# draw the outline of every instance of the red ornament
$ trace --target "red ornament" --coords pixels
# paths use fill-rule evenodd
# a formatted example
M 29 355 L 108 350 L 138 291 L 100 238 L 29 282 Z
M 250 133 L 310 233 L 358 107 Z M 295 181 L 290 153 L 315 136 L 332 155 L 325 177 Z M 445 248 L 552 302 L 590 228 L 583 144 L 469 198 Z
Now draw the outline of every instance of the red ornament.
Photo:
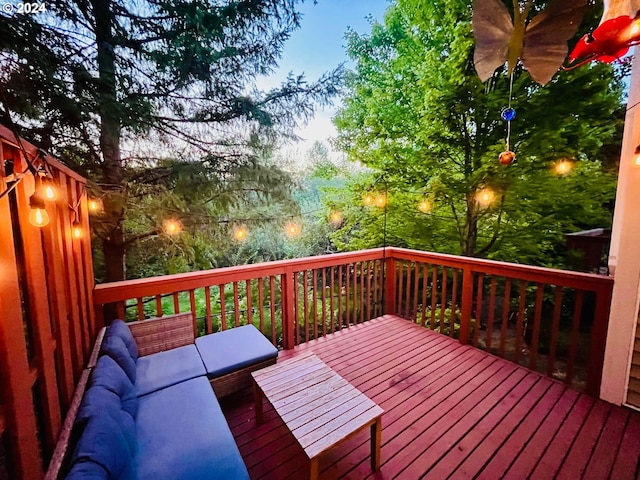
M 629 16 L 620 16 L 606 21 L 597 27 L 593 32 L 582 37 L 575 46 L 569 57 L 569 65 L 564 68 L 567 70 L 572 69 L 594 60 L 610 63 L 626 54 L 631 46 L 636 45 L 640 43 L 640 17 L 633 18 Z
M 501 165 L 511 165 L 514 161 L 516 156 L 514 152 L 509 150 L 502 152 L 499 156 L 499 160 Z

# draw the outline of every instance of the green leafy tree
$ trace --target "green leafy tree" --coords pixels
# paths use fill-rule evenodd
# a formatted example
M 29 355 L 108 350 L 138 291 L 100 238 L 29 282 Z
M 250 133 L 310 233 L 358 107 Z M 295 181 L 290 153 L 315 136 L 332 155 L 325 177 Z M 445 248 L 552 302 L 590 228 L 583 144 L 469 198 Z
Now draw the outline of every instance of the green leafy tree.
M 292 74 L 277 88 L 267 92 L 257 90 L 255 79 L 274 71 L 285 41 L 299 25 L 298 0 L 221 1 L 195 0 L 140 1 L 110 0 L 47 1 L 47 13 L 35 15 L 0 15 L 0 86 L 4 108 L 0 121 L 8 124 L 13 119 L 22 127 L 20 133 L 58 156 L 94 181 L 94 192 L 104 196 L 105 213 L 96 232 L 100 240 L 105 266 L 105 279 L 111 281 L 125 278 L 125 253 L 139 240 L 156 234 L 165 211 L 157 208 L 160 202 L 186 216 L 203 208 L 201 201 L 215 203 L 214 212 L 225 208 L 225 201 L 243 194 L 240 181 L 247 179 L 254 185 L 272 185 L 283 177 L 260 164 L 264 148 L 272 148 L 283 135 L 292 137 L 292 126 L 312 113 L 314 104 L 322 104 L 338 91 L 339 69 L 312 83 Z M 188 195 L 176 191 L 175 184 L 189 180 Z M 148 228 L 140 232 L 136 221 L 145 215 Z M 140 199 L 153 194 L 153 199 Z
M 347 99 L 335 122 L 339 132 L 339 145 L 351 158 L 371 167 L 389 190 L 387 232 L 396 244 L 445 252 L 546 264 L 556 262 L 563 234 L 575 229 L 610 225 L 610 204 L 615 192 L 615 177 L 602 167 L 620 147 L 621 138 L 623 86 L 619 76 L 610 65 L 596 64 L 567 72 L 560 72 L 544 88 L 535 83 L 521 67 L 515 69 L 511 104 L 518 113 L 512 124 L 510 149 L 516 152 L 516 164 L 500 166 L 498 156 L 505 149 L 506 125 L 499 113 L 509 103 L 510 80 L 501 68 L 483 85 L 473 67 L 473 38 L 471 30 L 471 0 L 399 0 L 387 10 L 384 24 L 373 23 L 370 35 L 347 34 L 348 52 L 357 67 L 347 74 Z M 358 246 L 379 244 L 378 223 L 366 221 L 372 210 L 351 224 Z M 552 173 L 552 166 L 563 158 L 577 165 L 573 172 L 560 178 Z M 495 196 L 490 206 L 478 201 L 478 192 L 489 187 Z M 352 186 L 355 199 L 374 184 L 376 178 Z M 425 214 L 416 208 L 422 199 L 429 199 L 432 209 Z

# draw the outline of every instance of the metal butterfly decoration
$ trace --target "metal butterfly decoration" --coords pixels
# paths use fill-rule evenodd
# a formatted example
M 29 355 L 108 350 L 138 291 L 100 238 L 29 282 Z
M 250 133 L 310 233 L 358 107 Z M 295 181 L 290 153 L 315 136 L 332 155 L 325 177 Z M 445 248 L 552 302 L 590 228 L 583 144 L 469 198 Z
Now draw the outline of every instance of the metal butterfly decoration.
M 609 63 L 625 55 L 631 46 L 640 44 L 640 0 L 605 0 L 605 6 L 603 15 L 599 25 L 594 31 L 583 36 L 578 42 L 569 56 L 569 62 L 563 69 L 570 70 L 595 60 Z
M 513 0 L 514 16 L 513 20 L 505 4 L 500 0 L 474 0 L 472 20 L 473 31 L 476 42 L 474 61 L 477 73 L 483 82 L 489 79 L 497 69 L 507 62 L 509 75 L 511 75 L 519 59 L 535 81 L 542 85 L 546 84 L 561 67 L 568 53 L 568 42 L 577 32 L 589 0 L 553 0 L 527 24 L 527 20 L 534 1 L 521 2 Z

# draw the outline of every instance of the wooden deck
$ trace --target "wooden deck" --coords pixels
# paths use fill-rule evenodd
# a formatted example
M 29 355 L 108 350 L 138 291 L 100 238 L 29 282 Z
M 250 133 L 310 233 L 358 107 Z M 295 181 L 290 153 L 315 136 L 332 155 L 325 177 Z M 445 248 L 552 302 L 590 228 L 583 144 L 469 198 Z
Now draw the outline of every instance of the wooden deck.
M 320 460 L 320 478 L 379 479 L 509 478 L 624 479 L 638 478 L 640 453 L 640 414 L 602 402 L 568 388 L 563 384 L 394 316 L 384 316 L 280 353 L 279 359 L 285 359 L 310 350 L 383 408 L 382 463 L 380 472 L 372 476 L 369 458 L 369 433 L 363 432 L 325 454 Z M 265 406 L 264 423 L 257 428 L 251 394 L 247 392 L 223 403 L 225 413 L 252 479 L 305 479 L 308 475 L 309 461 L 272 408 Z

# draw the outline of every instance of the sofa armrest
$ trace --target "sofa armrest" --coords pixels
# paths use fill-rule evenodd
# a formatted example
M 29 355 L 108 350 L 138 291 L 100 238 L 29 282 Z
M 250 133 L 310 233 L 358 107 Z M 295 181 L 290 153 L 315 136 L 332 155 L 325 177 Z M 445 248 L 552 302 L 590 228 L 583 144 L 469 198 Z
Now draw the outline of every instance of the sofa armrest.
M 176 314 L 128 323 L 128 325 L 138 346 L 139 356 L 143 356 L 187 345 L 193 344 L 195 340 L 195 334 L 193 314 L 190 312 Z
M 74 447 L 72 435 L 75 422 L 78 411 L 88 384 L 91 369 L 85 369 L 81 374 L 68 411 L 54 451 L 45 476 L 45 480 L 57 480 L 60 476 L 68 456 Z

